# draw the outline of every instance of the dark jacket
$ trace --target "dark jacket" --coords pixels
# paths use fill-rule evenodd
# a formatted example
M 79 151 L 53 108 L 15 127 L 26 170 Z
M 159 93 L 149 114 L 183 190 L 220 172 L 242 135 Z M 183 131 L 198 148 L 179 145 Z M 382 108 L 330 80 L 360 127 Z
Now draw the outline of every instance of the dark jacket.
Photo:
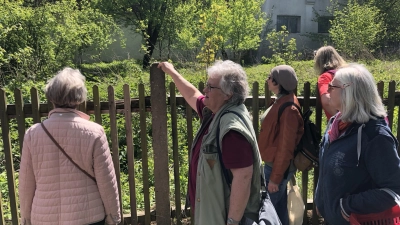
M 266 116 L 261 125 L 261 129 L 259 135 L 258 144 L 262 160 L 265 162 L 269 162 L 273 163 L 273 167 L 270 180 L 278 185 L 281 182 L 285 172 L 288 168 L 290 164 L 290 160 L 293 159 L 293 153 L 304 132 L 304 123 L 301 115 L 295 106 L 291 106 L 286 108 L 281 115 L 279 125 L 278 122 L 278 112 L 281 105 L 286 102 L 294 102 L 300 106 L 296 96 L 292 93 L 280 98 L 275 102 Z
M 341 210 L 350 215 L 351 213 L 364 214 L 374 213 L 383 211 L 395 205 L 394 199 L 380 188 L 388 188 L 400 195 L 400 160 L 397 153 L 398 142 L 391 132 L 384 119 L 381 118 L 376 120 L 372 119 L 365 124 L 360 124 L 354 123 L 336 140 L 330 144 L 328 132 L 326 132 L 321 143 L 319 167 L 319 178 L 315 198 L 315 203 L 319 211 L 328 223 L 337 225 L 344 224 L 348 224 L 341 214 Z M 357 152 L 357 144 L 359 132 L 360 133 L 361 149 L 360 153 Z M 328 125 L 327 129 L 328 131 L 335 117 L 332 117 Z

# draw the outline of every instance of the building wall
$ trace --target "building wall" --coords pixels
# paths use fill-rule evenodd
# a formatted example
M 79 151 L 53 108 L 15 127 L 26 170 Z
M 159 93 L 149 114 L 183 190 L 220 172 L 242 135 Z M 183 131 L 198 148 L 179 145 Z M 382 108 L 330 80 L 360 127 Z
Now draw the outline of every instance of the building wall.
M 322 16 L 331 16 L 327 10 L 331 4 L 331 0 L 267 0 L 263 6 L 263 11 L 267 13 L 271 17 L 272 21 L 270 29 L 277 29 L 277 16 L 300 16 L 300 33 L 290 33 L 288 38 L 295 38 L 298 50 L 304 54 L 308 54 L 314 50 L 320 47 L 323 43 L 319 43 L 311 40 L 306 36 L 309 33 L 318 33 L 318 23 L 314 21 L 315 17 L 315 12 Z M 257 53 L 257 60 L 260 60 L 262 56 L 269 56 L 271 53 L 268 47 L 268 41 L 263 41 Z M 338 0 L 343 4 L 346 0 Z

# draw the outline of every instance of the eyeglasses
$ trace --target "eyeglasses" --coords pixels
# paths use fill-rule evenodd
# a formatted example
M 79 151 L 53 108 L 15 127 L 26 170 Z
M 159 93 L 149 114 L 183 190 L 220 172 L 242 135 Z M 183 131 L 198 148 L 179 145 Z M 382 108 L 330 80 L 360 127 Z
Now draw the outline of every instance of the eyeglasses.
M 211 92 L 212 89 L 220 89 L 220 90 L 222 89 L 218 87 L 214 87 L 212 86 L 208 83 L 206 83 L 206 87 L 209 92 Z
M 328 85 L 328 90 L 332 90 L 334 88 L 338 88 L 343 89 L 351 85 L 351 83 L 347 83 L 342 85 L 343 86 L 334 85 L 330 83 Z

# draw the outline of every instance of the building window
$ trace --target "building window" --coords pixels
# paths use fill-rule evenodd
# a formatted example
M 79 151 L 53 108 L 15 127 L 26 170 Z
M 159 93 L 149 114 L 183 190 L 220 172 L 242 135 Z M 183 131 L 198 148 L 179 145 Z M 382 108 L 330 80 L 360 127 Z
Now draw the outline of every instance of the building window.
M 282 30 L 281 26 L 286 26 L 286 30 L 290 33 L 300 33 L 300 16 L 277 16 L 277 31 L 281 31 Z
M 331 24 L 330 20 L 332 20 L 335 18 L 331 16 L 320 16 L 322 17 L 318 17 L 318 33 L 328 33 L 330 28 L 331 28 Z

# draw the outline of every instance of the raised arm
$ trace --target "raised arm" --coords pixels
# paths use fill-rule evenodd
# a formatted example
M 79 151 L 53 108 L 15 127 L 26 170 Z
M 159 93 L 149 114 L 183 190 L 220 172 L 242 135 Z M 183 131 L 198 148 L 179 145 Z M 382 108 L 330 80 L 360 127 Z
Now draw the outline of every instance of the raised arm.
M 197 98 L 203 94 L 199 91 L 199 90 L 176 71 L 171 63 L 167 62 L 163 62 L 159 63 L 158 68 L 162 69 L 165 73 L 170 75 L 172 78 L 177 88 L 191 107 L 197 112 L 196 104 Z
M 324 73 L 326 74 L 322 74 L 318 79 L 318 88 L 321 100 L 321 103 L 324 110 L 328 112 L 331 116 L 335 115 L 337 112 L 337 110 L 333 108 L 330 104 L 330 95 L 328 91 L 328 85 L 332 80 L 332 79 L 331 75 Z
M 338 111 L 331 106 L 330 103 L 330 94 L 328 93 L 324 94 L 322 94 L 321 97 L 321 102 L 323 109 L 324 109 L 331 115 L 335 115 Z

